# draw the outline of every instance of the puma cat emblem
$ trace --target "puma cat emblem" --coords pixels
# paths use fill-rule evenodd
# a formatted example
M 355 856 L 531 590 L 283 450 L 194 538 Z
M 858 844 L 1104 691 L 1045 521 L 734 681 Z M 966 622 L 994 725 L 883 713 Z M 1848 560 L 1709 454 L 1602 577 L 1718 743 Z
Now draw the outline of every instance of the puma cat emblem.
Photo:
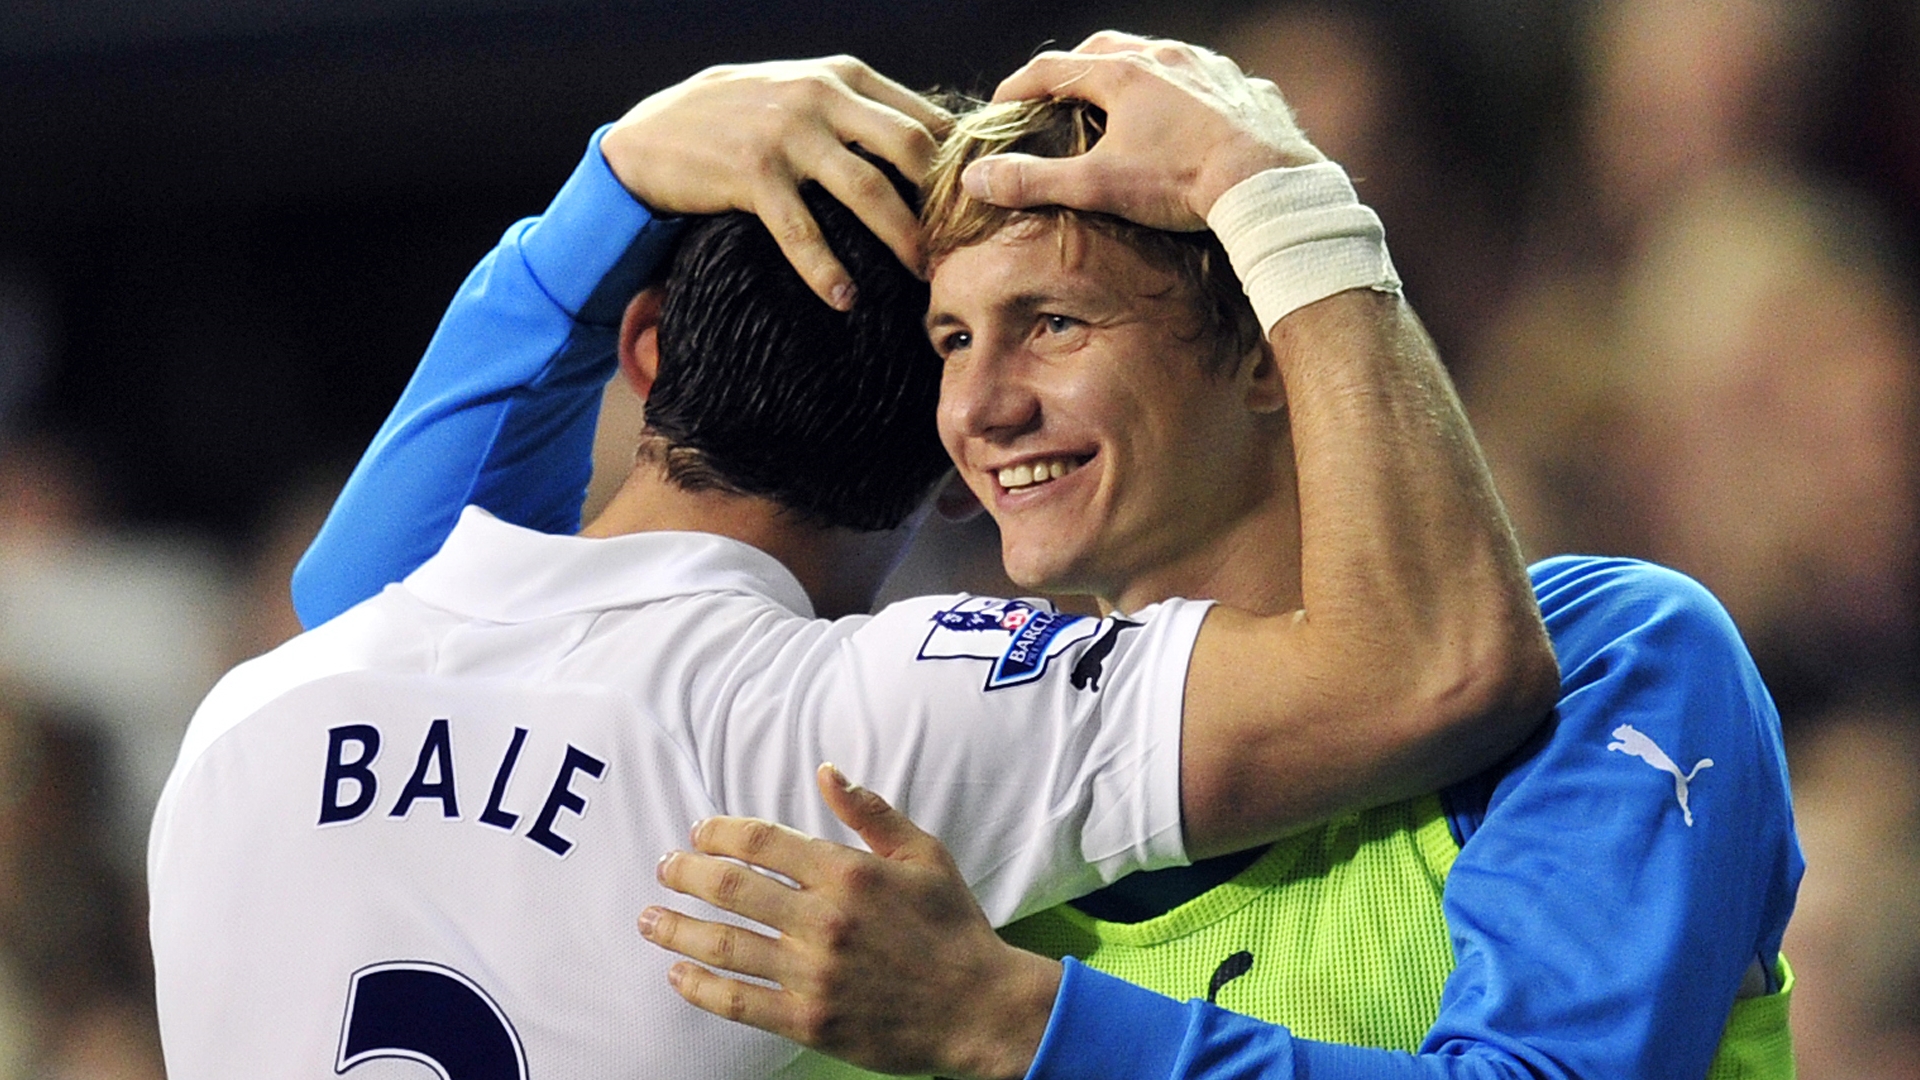
M 1650 738 L 1630 725 L 1623 724 L 1613 730 L 1612 735 L 1615 740 L 1605 748 L 1609 751 L 1619 751 L 1641 759 L 1654 768 L 1672 775 L 1675 785 L 1675 793 L 1687 826 L 1692 827 L 1693 819 L 1689 806 L 1689 784 L 1701 770 L 1713 765 L 1712 758 L 1702 758 L 1689 772 L 1683 773 L 1674 761 Z

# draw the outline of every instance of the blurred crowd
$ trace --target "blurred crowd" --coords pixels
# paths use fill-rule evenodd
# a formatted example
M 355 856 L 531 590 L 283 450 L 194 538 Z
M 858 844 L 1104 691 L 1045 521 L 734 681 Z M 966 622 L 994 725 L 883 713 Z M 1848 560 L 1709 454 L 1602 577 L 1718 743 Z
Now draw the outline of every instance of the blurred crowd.
M 1733 612 L 1783 712 L 1808 871 L 1786 949 L 1798 975 L 1793 1021 L 1804 1079 L 1920 1077 L 1920 449 L 1920 74 L 1920 15 L 1908 4 L 1806 0 L 1622 0 L 1534 7 L 1561 13 L 1527 48 L 1564 47 L 1566 78 L 1521 48 L 1503 87 L 1537 94 L 1529 110 L 1472 105 L 1472 67 L 1435 54 L 1498 34 L 1467 0 L 1423 4 L 1273 3 L 1220 20 L 1208 42 L 1282 86 L 1311 137 L 1354 175 L 1363 198 L 1380 211 L 1409 292 L 1450 364 L 1529 558 L 1574 551 L 1648 557 L 1699 577 Z M 141 878 L 145 826 L 189 714 L 220 671 L 295 634 L 286 580 L 340 480 L 325 459 L 284 480 L 242 529 L 217 534 L 127 519 L 101 459 L 37 405 L 62 360 L 61 299 L 32 266 L 0 255 L 0 1077 L 125 1078 L 160 1076 L 146 969 Z M 952 585 L 1004 592 L 991 523 L 932 526 L 888 591 L 896 596 Z M 611 468 L 626 464 L 638 409 L 610 388 L 600 448 Z

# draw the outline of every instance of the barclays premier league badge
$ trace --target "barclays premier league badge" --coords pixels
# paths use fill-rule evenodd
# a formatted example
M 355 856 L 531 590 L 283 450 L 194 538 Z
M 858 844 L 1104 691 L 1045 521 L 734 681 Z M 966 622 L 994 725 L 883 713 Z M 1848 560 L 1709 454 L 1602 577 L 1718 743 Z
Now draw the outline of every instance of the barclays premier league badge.
M 1042 603 L 992 598 L 971 598 L 952 608 L 938 612 L 932 617 L 933 627 L 918 653 L 918 660 L 974 659 L 992 662 L 984 687 L 988 691 L 1034 681 L 1044 675 L 1050 660 L 1074 644 L 1091 638 L 1098 631 L 1099 620 L 1084 616 L 1061 614 Z

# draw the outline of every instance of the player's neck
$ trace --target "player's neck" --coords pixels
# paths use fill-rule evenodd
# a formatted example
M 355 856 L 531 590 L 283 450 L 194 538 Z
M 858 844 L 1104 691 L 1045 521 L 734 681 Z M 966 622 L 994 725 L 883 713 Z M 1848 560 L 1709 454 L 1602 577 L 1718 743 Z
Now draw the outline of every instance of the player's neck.
M 799 580 L 820 616 L 831 617 L 866 612 L 910 540 L 919 516 L 898 529 L 878 532 L 823 527 L 802 521 L 767 499 L 714 490 L 689 491 L 668 480 L 658 465 L 642 460 L 601 514 L 580 531 L 582 536 L 602 538 L 652 531 L 684 531 L 712 533 L 749 544 L 776 558 Z
M 1296 513 L 1271 510 L 1241 519 L 1233 528 L 1187 557 L 1133 577 L 1108 605 L 1122 611 L 1131 611 L 1173 597 L 1215 600 L 1254 614 L 1276 614 L 1297 609 L 1301 604 L 1299 548 Z

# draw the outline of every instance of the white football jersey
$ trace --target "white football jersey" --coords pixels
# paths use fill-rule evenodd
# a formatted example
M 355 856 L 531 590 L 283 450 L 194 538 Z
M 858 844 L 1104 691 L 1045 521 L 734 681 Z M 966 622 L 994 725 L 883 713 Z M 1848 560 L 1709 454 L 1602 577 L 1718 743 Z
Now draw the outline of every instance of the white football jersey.
M 816 620 L 796 579 L 764 552 L 714 535 L 665 532 L 592 540 L 530 533 L 470 508 L 441 552 L 400 585 L 228 675 L 197 712 L 157 812 L 149 848 L 152 935 L 163 1041 L 170 1075 L 197 1080 L 313 1077 L 544 1080 L 626 1077 L 766 1077 L 797 1064 L 795 1045 L 712 1017 L 682 1002 L 665 981 L 673 957 L 641 940 L 634 920 L 649 903 L 719 917 L 656 884 L 653 865 L 704 816 L 742 813 L 856 844 L 814 790 L 814 766 L 831 759 L 944 840 L 996 924 L 1054 904 L 1133 871 L 1183 862 L 1179 812 L 1180 713 L 1188 659 L 1207 605 L 1172 601 L 1123 619 L 1060 615 L 1041 602 L 954 596 L 907 600 L 870 617 Z

